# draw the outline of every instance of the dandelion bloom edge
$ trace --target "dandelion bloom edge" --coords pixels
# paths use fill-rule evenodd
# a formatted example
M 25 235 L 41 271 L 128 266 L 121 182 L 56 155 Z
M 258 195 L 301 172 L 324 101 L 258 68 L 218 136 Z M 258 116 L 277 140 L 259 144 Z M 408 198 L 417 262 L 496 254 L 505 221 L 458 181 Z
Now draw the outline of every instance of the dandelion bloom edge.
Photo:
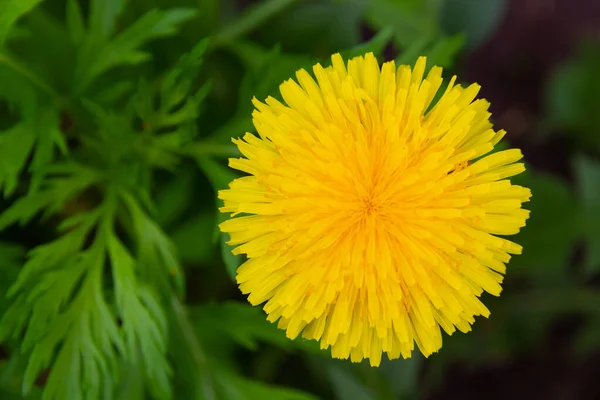
M 492 129 L 488 101 L 476 98 L 480 88 L 475 83 L 463 89 L 453 76 L 440 97 L 433 101 L 443 82 L 441 67 L 432 67 L 424 78 L 426 58 L 419 58 L 414 67 L 386 62 L 380 67 L 372 52 L 345 62 L 339 54 L 332 55 L 332 65 L 326 68 L 317 63 L 313 68 L 314 78 L 305 70 L 296 71 L 297 81 L 287 80 L 279 87 L 284 103 L 270 97 L 263 102 L 254 99 L 253 123 L 259 135 L 248 133 L 241 139 L 232 139 L 245 157 L 229 160 L 230 167 L 249 174 L 231 182 L 229 188 L 218 192 L 225 205 L 220 210 L 233 216 L 219 227 L 229 235 L 234 254 L 245 254 L 248 260 L 238 268 L 236 280 L 252 305 L 264 304 L 268 321 L 277 322 L 291 340 L 299 336 L 320 341 L 321 348 L 331 348 L 332 356 L 357 362 L 367 358 L 374 367 L 380 364 L 383 352 L 391 359 L 411 356 L 415 343 L 426 357 L 442 347 L 441 330 L 469 332 L 476 316 L 489 316 L 489 311 L 479 299 L 483 291 L 498 296 L 510 254 L 521 254 L 522 247 L 499 236 L 518 234 L 530 214 L 521 205 L 532 197 L 529 189 L 512 184 L 508 178 L 524 171 L 520 149 L 508 149 L 489 154 L 506 133 Z

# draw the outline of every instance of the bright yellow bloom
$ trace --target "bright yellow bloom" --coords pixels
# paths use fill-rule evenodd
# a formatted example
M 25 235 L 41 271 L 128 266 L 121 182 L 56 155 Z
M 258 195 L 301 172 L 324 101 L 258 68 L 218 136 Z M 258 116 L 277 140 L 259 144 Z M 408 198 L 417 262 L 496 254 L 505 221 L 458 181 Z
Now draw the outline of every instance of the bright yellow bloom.
M 344 62 L 339 54 L 332 56 L 332 67 L 313 66 L 316 82 L 304 69 L 295 73 L 299 84 L 289 79 L 279 87 L 286 106 L 270 96 L 265 104 L 254 99 L 253 121 L 260 137 L 249 133 L 234 141 L 246 158 L 230 159 L 230 166 L 251 175 L 234 180 L 218 197 L 224 201 L 223 213 L 246 214 L 221 223 L 221 231 L 229 233 L 234 254 L 246 254 L 248 259 L 236 272 L 240 288 L 253 306 L 264 302 L 268 319 L 287 331 L 287 336 L 319 340 L 322 348 L 332 347 L 332 356 L 359 361 L 368 357 L 372 366 L 379 365 L 384 351 L 390 359 L 411 356 L 415 341 L 425 357 L 440 349 L 442 342 L 440 327 L 449 334 L 469 331 L 476 315 L 489 316 L 489 311 L 478 297 L 485 291 L 498 296 L 510 254 L 521 254 L 522 247 L 496 235 L 516 235 L 530 214 L 520 206 L 532 197 L 529 189 L 511 184 L 507 178 L 525 171 L 520 150 L 514 148 L 486 156 L 506 133 L 492 130 L 487 100 L 475 99 L 480 86 L 460 87 L 453 77 L 443 95 L 432 105 L 433 98 L 442 84 L 441 68 L 434 66 L 423 80 L 426 60 L 420 57 L 413 69 L 387 62 L 380 68 L 372 53 Z

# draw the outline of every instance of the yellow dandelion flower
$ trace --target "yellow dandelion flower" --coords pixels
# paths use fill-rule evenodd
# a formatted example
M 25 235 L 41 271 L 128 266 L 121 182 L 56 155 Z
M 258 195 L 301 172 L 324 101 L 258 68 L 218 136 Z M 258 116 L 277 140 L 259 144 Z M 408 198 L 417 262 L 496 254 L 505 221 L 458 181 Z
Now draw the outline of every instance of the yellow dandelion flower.
M 221 231 L 230 233 L 229 245 L 239 245 L 232 252 L 247 255 L 247 260 L 237 271 L 237 283 L 252 305 L 262 304 L 270 322 L 276 321 L 292 340 L 299 336 L 320 341 L 321 348 L 331 347 L 332 356 L 357 362 L 368 357 L 372 366 L 379 365 L 384 351 L 390 359 L 411 357 L 415 342 L 425 357 L 440 349 L 442 342 L 440 327 L 447 333 L 470 331 L 475 316 L 489 316 L 489 311 L 479 298 L 483 291 L 498 296 L 510 254 L 521 254 L 521 246 L 494 235 L 516 235 L 530 214 L 520 206 L 531 198 L 531 191 L 506 179 L 525 170 L 518 148 L 489 154 L 506 132 L 492 130 L 488 101 L 476 98 L 480 87 L 476 84 L 463 88 L 452 78 L 440 99 L 431 104 L 442 83 L 441 68 L 433 67 L 423 80 L 426 64 L 424 56 L 413 67 L 386 62 L 381 67 L 372 53 L 349 60 L 347 66 L 339 54 L 333 55 L 331 67 L 313 66 L 315 80 L 303 69 L 296 73 L 298 83 L 290 79 L 279 87 L 286 105 L 269 96 L 264 103 L 254 99 L 253 121 L 259 136 L 248 133 L 241 139 L 233 139 L 245 158 L 230 159 L 230 167 L 250 174 L 230 182 L 229 189 L 218 192 L 225 205 L 220 210 L 235 216 L 220 225 Z

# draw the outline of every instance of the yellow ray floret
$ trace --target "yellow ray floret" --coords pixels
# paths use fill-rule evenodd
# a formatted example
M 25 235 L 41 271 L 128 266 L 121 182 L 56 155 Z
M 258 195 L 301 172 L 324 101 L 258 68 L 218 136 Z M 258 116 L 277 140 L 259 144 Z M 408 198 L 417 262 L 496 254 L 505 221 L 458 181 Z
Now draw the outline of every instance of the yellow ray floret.
M 331 347 L 333 357 L 359 361 L 368 357 L 372 366 L 379 365 L 383 352 L 391 359 L 411 356 L 415 342 L 425 357 L 440 349 L 442 342 L 440 327 L 447 333 L 470 331 L 475 316 L 489 316 L 488 310 L 479 298 L 483 291 L 499 296 L 505 267 L 512 254 L 521 254 L 520 246 L 496 235 L 515 235 L 525 224 L 530 212 L 520 206 L 532 197 L 529 189 L 511 184 L 507 178 L 525 171 L 520 150 L 512 149 L 489 154 L 506 132 L 493 130 L 487 101 L 476 98 L 480 86 L 460 87 L 453 76 L 440 98 L 431 104 L 442 83 L 441 68 L 433 66 L 424 78 L 426 59 L 420 57 L 413 68 L 388 62 L 380 67 L 372 53 L 344 62 L 339 54 L 332 56 L 332 66 L 325 68 L 318 64 L 313 67 L 314 78 L 303 69 L 279 87 L 285 104 L 269 96 L 264 103 L 254 99 L 253 121 L 259 136 L 248 133 L 241 139 L 234 140 L 245 158 L 229 160 L 231 167 L 249 174 L 232 182 L 218 197 L 225 202 L 220 211 L 235 214 L 219 227 L 229 235 L 234 254 L 246 254 L 248 259 L 237 271 L 237 281 L 253 306 L 263 303 L 268 319 L 287 331 L 287 336 L 319 340 L 322 348 Z

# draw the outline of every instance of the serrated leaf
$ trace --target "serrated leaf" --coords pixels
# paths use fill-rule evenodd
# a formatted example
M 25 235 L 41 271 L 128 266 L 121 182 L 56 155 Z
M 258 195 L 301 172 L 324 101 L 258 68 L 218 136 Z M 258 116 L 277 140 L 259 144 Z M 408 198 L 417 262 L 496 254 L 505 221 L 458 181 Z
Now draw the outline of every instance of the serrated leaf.
M 39 190 L 35 192 L 31 192 L 27 195 L 18 199 L 7 209 L 0 216 L 0 231 L 15 223 L 24 224 L 28 222 L 37 214 L 43 211 L 43 217 L 47 217 L 62 211 L 66 202 L 79 194 L 92 185 L 96 184 L 102 179 L 102 175 L 80 164 L 56 164 L 46 169 L 43 173 L 48 173 Z
M 114 372 L 116 367 L 116 358 L 111 347 L 120 346 L 114 319 L 104 299 L 99 285 L 90 280 L 88 285 L 83 286 L 82 293 L 86 293 L 87 301 L 82 297 L 80 301 L 85 302 L 88 307 L 74 308 L 71 312 L 78 317 L 72 321 L 71 329 L 56 359 L 45 386 L 44 397 L 48 399 L 85 398 L 97 398 L 109 395 L 115 382 Z M 95 279 L 101 279 L 100 274 L 96 274 Z
M 178 61 L 166 74 L 161 83 L 160 91 L 163 105 L 166 103 L 168 108 L 180 103 L 184 100 L 184 96 L 190 91 L 191 85 L 198 75 L 201 66 L 203 62 L 203 58 L 208 46 L 208 40 L 204 39 L 199 41 L 190 51 L 182 55 Z
M 67 146 L 62 133 L 59 129 L 59 123 L 57 111 L 49 107 L 36 110 L 36 115 L 32 118 L 26 118 L 0 134 L 0 187 L 3 191 L 5 197 L 10 196 L 14 191 L 20 178 L 20 174 L 24 169 L 31 153 L 34 153 L 28 170 L 33 173 L 30 191 L 35 191 L 39 186 L 41 177 L 38 172 L 54 160 L 55 148 L 58 148 L 63 155 L 67 153 Z
M 14 301 L 0 323 L 0 337 L 4 338 L 8 335 L 21 335 L 26 326 L 21 350 L 29 354 L 29 359 L 23 382 L 23 393 L 29 393 L 40 372 L 52 364 L 44 390 L 44 398 L 53 399 L 98 397 L 103 391 L 100 380 L 110 387 L 111 375 L 114 370 L 115 349 L 123 349 L 117 330 L 116 322 L 109 310 L 103 296 L 102 279 L 104 263 L 104 251 L 102 242 L 97 240 L 86 250 L 82 250 L 84 241 L 93 225 L 93 219 L 89 224 L 80 226 L 57 240 L 34 249 L 11 291 L 14 296 Z
M 76 76 L 76 92 L 81 93 L 93 81 L 99 76 L 110 69 L 120 65 L 134 65 L 150 59 L 150 54 L 138 49 L 149 40 L 170 36 L 176 33 L 177 26 L 194 16 L 195 11 L 191 9 L 180 8 L 161 11 L 156 9 L 150 10 L 131 25 L 105 44 L 98 47 L 95 43 L 90 44 L 82 54 L 79 60 L 79 70 Z
M 138 284 L 135 271 L 135 261 L 113 231 L 105 231 L 108 255 L 111 263 L 117 308 L 122 324 L 127 361 L 143 371 L 147 384 L 158 398 L 171 398 L 169 380 L 170 368 L 166 358 L 166 317 L 154 294 Z
M 176 253 L 176 249 L 173 243 L 170 239 L 155 221 L 150 218 L 139 205 L 135 197 L 130 193 L 122 191 L 121 196 L 131 217 L 133 228 L 133 235 L 137 241 L 137 251 L 136 258 L 139 263 L 147 267 L 141 272 L 146 278 L 146 282 L 153 287 L 159 289 L 163 295 L 170 294 L 173 288 L 182 296 L 184 292 L 184 282 L 182 270 L 180 262 Z
M 136 111 L 138 117 L 143 121 L 144 129 L 151 137 L 144 149 L 145 156 L 150 164 L 172 170 L 177 162 L 180 150 L 186 151 L 197 133 L 196 128 L 196 120 L 200 112 L 202 104 L 210 89 L 210 84 L 205 84 L 198 88 L 197 79 L 199 74 L 203 56 L 208 43 L 204 40 L 196 44 L 191 51 L 183 55 L 180 59 L 164 76 L 157 88 L 151 86 L 143 80 L 139 83 L 137 92 L 132 101 L 132 106 Z M 169 133 L 155 134 L 160 131 Z
M 67 155 L 68 151 L 66 140 L 60 129 L 59 113 L 53 108 L 47 107 L 39 110 L 36 117 L 32 122 L 31 129 L 35 132 L 36 140 L 35 148 L 29 170 L 32 174 L 30 187 L 30 191 L 35 191 L 41 184 L 43 177 L 41 173 L 45 167 L 55 160 L 56 150 L 63 156 Z
M 22 16 L 38 5 L 43 0 L 5 0 L 0 3 L 0 48 L 3 47 L 7 35 L 17 20 Z
M 14 191 L 20 178 L 20 173 L 25 166 L 26 162 L 35 142 L 35 137 L 31 130 L 32 126 L 25 123 L 20 123 L 3 132 L 0 132 L 0 188 L 2 188 L 4 197 L 10 196 Z

